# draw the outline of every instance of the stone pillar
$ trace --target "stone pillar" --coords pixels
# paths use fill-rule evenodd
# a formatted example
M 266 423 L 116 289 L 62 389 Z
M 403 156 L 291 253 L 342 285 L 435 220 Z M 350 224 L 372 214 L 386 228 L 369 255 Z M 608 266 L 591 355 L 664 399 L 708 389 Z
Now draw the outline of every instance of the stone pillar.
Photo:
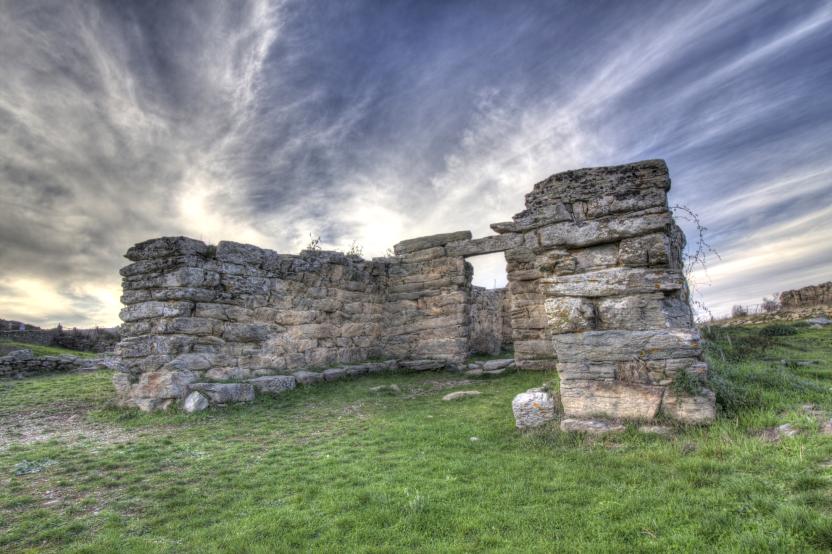
M 535 185 L 526 198 L 526 210 L 514 216 L 513 221 L 492 226 L 498 233 L 523 235 L 523 246 L 507 250 L 515 345 L 519 366 L 533 368 L 555 363 L 560 377 L 560 394 L 566 417 L 598 416 L 643 420 L 652 419 L 661 411 L 678 420 L 701 423 L 714 418 L 714 394 L 703 386 L 708 374 L 693 321 L 682 264 L 683 234 L 674 222 L 666 201 L 670 183 L 666 164 L 659 159 L 621 166 L 584 169 L 559 173 Z M 682 393 L 673 384 L 685 372 L 701 379 L 703 387 Z

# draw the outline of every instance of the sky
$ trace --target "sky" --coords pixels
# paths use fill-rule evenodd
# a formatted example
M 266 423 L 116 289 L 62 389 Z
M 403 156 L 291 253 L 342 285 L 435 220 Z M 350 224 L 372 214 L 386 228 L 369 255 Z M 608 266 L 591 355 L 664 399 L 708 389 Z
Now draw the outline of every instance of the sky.
M 468 229 L 477 237 L 492 234 L 488 224 L 512 218 L 535 183 L 561 170 L 662 158 L 668 162 L 673 183 L 669 203 L 688 206 L 707 228 L 706 237 L 719 254 L 691 275 L 700 299 L 717 315 L 737 304 L 754 304 L 772 293 L 832 279 L 832 1 L 679 0 L 561 1 L 184 1 L 0 0 L 0 317 L 45 325 L 117 325 L 123 253 L 133 244 L 157 236 L 184 235 L 214 243 L 229 239 L 295 254 L 318 235 L 324 248 L 345 250 L 356 240 L 366 257 L 383 255 L 396 241 L 417 236 Z M 474 259 L 476 285 L 504 284 L 504 259 L 500 254 Z M 680 220 L 693 244 L 697 231 L 690 222 Z

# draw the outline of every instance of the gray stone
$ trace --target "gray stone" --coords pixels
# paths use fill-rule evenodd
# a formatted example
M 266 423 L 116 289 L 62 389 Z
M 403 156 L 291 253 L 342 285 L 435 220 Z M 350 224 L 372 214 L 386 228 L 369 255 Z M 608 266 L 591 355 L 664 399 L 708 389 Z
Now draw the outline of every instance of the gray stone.
M 579 418 L 591 418 L 595 416 L 603 416 L 629 419 L 648 420 L 656 417 L 665 391 L 665 387 L 627 383 L 616 381 L 569 380 L 561 383 L 560 393 L 565 416 Z
M 395 384 L 391 384 L 389 385 L 381 385 L 375 386 L 370 388 L 369 391 L 375 393 L 389 393 L 398 394 L 402 392 L 399 386 Z
M 324 378 L 322 374 L 318 372 L 304 371 L 299 371 L 292 374 L 297 383 L 304 385 L 309 385 L 317 383 L 322 382 Z
M 248 383 L 193 383 L 188 386 L 191 391 L 197 391 L 202 393 L 209 398 L 212 403 L 221 404 L 237 402 L 246 402 L 254 400 L 254 389 L 252 385 Z
M 446 362 L 442 360 L 434 360 L 428 359 L 426 360 L 408 360 L 400 361 L 398 364 L 401 368 L 410 371 L 422 371 L 440 369 L 444 368 L 446 366 Z
M 492 371 L 510 367 L 514 364 L 514 358 L 509 358 L 505 359 L 489 360 L 484 362 L 482 368 L 486 371 Z
M 199 392 L 195 391 L 189 394 L 185 399 L 183 403 L 183 410 L 187 413 L 191 413 L 204 410 L 209 406 L 208 398 Z
M 461 231 L 459 232 L 439 234 L 411 239 L 402 241 L 394 245 L 394 251 L 396 255 L 402 255 L 439 246 L 443 246 L 451 242 L 466 240 L 470 240 L 472 236 L 470 231 Z
M 252 384 L 258 393 L 275 394 L 279 394 L 288 390 L 293 390 L 296 386 L 296 381 L 294 376 L 263 376 L 248 380 L 248 382 Z
M 641 425 L 638 427 L 638 431 L 645 434 L 653 434 L 665 437 L 669 437 L 673 435 L 673 430 L 671 427 L 662 425 Z
M 612 433 L 617 433 L 625 431 L 625 426 L 615 422 L 604 420 L 581 419 L 567 418 L 561 421 L 560 426 L 561 430 L 565 432 L 575 432 L 584 433 L 592 435 L 602 435 Z
M 342 368 L 331 368 L 323 371 L 323 377 L 325 381 L 333 381 L 343 379 L 347 377 L 347 373 L 346 369 Z
M 548 392 L 537 389 L 531 389 L 515 396 L 512 402 L 512 408 L 517 428 L 522 430 L 541 426 L 555 419 L 556 415 L 556 410 L 553 396 Z
M 477 391 L 457 391 L 445 395 L 442 399 L 444 401 L 451 401 L 458 400 L 466 398 L 475 397 L 481 395 L 481 392 Z

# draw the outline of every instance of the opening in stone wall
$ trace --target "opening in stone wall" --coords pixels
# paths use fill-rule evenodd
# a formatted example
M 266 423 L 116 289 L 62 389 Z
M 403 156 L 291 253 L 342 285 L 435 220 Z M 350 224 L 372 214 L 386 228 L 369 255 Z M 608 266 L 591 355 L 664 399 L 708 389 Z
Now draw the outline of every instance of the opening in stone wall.
M 512 351 L 510 309 L 508 304 L 506 264 L 504 253 L 496 253 L 469 257 L 465 259 L 473 268 L 472 286 L 471 293 L 472 297 L 469 330 L 469 354 L 474 355 L 498 355 Z

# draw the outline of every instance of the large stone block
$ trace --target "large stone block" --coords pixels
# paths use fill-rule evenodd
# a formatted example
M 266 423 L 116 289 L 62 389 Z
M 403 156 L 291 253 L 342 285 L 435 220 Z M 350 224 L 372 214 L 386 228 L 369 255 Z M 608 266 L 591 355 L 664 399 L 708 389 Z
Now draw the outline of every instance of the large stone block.
M 715 393 L 705 388 L 697 395 L 678 394 L 673 392 L 669 387 L 662 403 L 662 412 L 674 419 L 686 423 L 699 424 L 710 423 L 716 418 Z
M 565 222 L 544 227 L 539 230 L 540 244 L 545 247 L 557 247 L 580 248 L 601 244 L 616 242 L 624 239 L 661 231 L 667 230 L 673 221 L 670 213 L 664 212 L 630 217 L 617 217 L 606 220 L 591 220 L 580 223 Z
M 639 268 L 613 268 L 571 275 L 562 275 L 540 279 L 540 286 L 545 295 L 557 296 L 603 297 L 617 295 L 627 295 L 675 291 L 683 289 L 686 285 L 684 275 L 676 271 L 664 270 L 654 270 Z
M 396 255 L 402 255 L 439 246 L 443 246 L 451 242 L 469 240 L 473 237 L 470 231 L 461 231 L 459 232 L 439 234 L 411 239 L 402 241 L 394 245 L 394 251 Z
M 673 358 L 684 358 L 697 357 L 701 355 L 700 337 L 694 329 L 668 329 L 663 330 L 629 331 L 590 331 L 582 333 L 554 335 L 551 340 L 559 361 L 564 362 L 605 361 L 653 360 Z
M 126 307 L 121 310 L 119 315 L 122 321 L 128 322 L 137 321 L 143 319 L 162 317 L 177 317 L 190 316 L 192 312 L 194 304 L 190 302 L 169 302 L 150 301 L 142 303 L 134 304 Z
M 544 306 L 547 322 L 547 327 L 550 333 L 556 334 L 581 332 L 594 329 L 596 325 L 596 318 L 595 307 L 592 302 L 585 298 L 575 297 L 557 297 L 545 299 Z
M 628 419 L 645 420 L 653 419 L 657 414 L 662 401 L 665 387 L 605 381 L 583 380 L 568 380 L 561 382 L 560 394 L 565 416 L 579 418 L 591 418 L 597 416 Z
M 128 260 L 135 261 L 172 256 L 185 256 L 192 255 L 205 256 L 208 251 L 208 246 L 203 242 L 185 237 L 180 236 L 178 237 L 164 237 L 150 240 L 139 243 L 130 248 L 125 255 Z
M 191 391 L 196 391 L 200 392 L 209 398 L 212 403 L 221 404 L 239 402 L 246 402 L 254 400 L 254 387 L 249 383 L 193 383 L 188 386 Z

